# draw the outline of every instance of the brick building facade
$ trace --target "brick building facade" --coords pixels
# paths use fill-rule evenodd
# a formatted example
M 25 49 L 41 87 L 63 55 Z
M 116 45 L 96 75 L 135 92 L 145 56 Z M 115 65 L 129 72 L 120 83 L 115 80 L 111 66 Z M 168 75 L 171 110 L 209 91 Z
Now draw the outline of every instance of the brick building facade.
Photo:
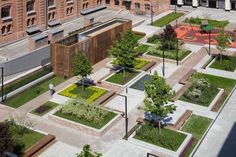
M 170 0 L 105 0 L 106 5 L 112 9 L 125 9 L 130 10 L 133 14 L 140 15 L 150 15 L 152 10 L 154 15 L 156 15 L 168 10 L 169 10 L 170 6 Z
M 102 5 L 104 5 L 104 0 L 0 0 L 0 45 L 9 42 L 19 39 L 27 35 L 42 31 L 46 29 L 46 21 L 48 21 L 48 27 L 52 27 L 61 23 L 71 20 L 80 16 L 83 11 L 94 11 L 90 9 L 98 8 Z M 84 12 L 87 13 L 89 12 Z

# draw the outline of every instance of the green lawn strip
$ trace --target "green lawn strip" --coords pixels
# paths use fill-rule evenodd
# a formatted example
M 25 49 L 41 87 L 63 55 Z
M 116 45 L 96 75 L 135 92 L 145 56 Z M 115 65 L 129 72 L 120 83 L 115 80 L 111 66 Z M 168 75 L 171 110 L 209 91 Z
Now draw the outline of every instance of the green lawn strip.
M 208 107 L 214 99 L 215 98 L 219 91 L 219 89 L 214 86 L 212 86 L 208 88 L 205 89 L 201 94 L 199 98 L 191 99 L 190 99 L 184 95 L 192 91 L 193 89 L 192 85 L 180 98 L 180 100 L 196 104 L 203 106 L 204 106 Z
M 67 119 L 75 122 L 80 123 L 84 125 L 92 127 L 97 129 L 101 129 L 104 126 L 116 116 L 117 114 L 113 112 L 109 112 L 109 113 L 103 120 L 102 119 L 100 124 L 93 121 L 94 120 L 89 121 L 83 118 L 79 118 L 75 116 L 71 115 L 67 115 L 63 114 L 59 111 L 54 114 L 55 115 L 59 117 Z
M 162 27 L 170 23 L 180 17 L 184 15 L 184 13 L 177 13 L 179 12 L 175 13 L 174 12 L 172 13 L 171 13 L 153 22 L 153 26 L 160 27 Z
M 49 84 L 52 83 L 56 86 L 57 85 L 65 81 L 66 80 L 62 77 L 54 76 L 41 82 L 18 94 L 12 97 L 11 97 L 5 101 L 5 104 L 11 107 L 16 108 L 17 108 L 28 102 L 33 99 L 37 97 L 45 92 L 49 90 L 48 87 Z
M 207 80 L 208 82 L 212 84 L 218 88 L 220 88 L 224 89 L 223 99 L 222 99 L 220 103 L 221 103 L 221 104 L 218 109 L 220 108 L 220 107 L 223 103 L 232 90 L 236 84 L 236 80 L 231 79 L 217 76 L 210 75 L 208 74 L 197 73 L 192 76 L 195 78 L 203 78 Z
M 138 54 L 143 54 L 148 51 L 148 50 L 150 46 L 151 45 L 147 45 L 143 44 L 141 45 L 139 45 L 136 49 L 135 47 L 135 52 L 140 53 Z
M 19 142 L 24 144 L 24 146 L 23 150 L 26 150 L 27 149 L 37 142 L 45 136 L 45 135 L 42 134 L 38 132 L 28 129 L 27 130 L 23 135 L 19 134 L 16 128 L 14 127 L 10 127 L 10 129 L 12 133 L 14 138 L 18 140 L 16 141 L 20 141 Z
M 48 67 L 45 67 L 34 72 L 20 78 L 16 80 L 5 85 L 4 86 L 4 94 L 7 94 L 27 84 L 38 79 L 39 78 L 51 72 L 52 72 L 52 68 L 47 66 Z M 1 90 L 0 93 L 1 95 Z
M 134 32 L 134 37 L 137 41 L 144 37 L 146 35 L 142 34 L 139 34 Z
M 59 104 L 49 101 L 47 102 L 46 103 L 31 111 L 31 113 L 39 116 L 42 116 L 49 112 L 59 105 Z
M 60 95 L 75 99 L 78 98 L 83 99 L 89 102 L 93 102 L 96 101 L 96 100 L 107 92 L 107 90 L 94 86 L 86 86 L 74 84 L 69 87 L 65 89 L 59 93 Z
M 222 63 L 220 63 L 220 58 L 221 57 L 217 56 L 213 63 L 210 66 L 210 68 L 213 68 L 223 70 L 234 72 L 236 69 L 236 57 L 227 56 L 223 56 L 222 59 Z
M 127 83 L 139 74 L 140 72 L 134 70 L 128 69 L 126 69 L 125 72 L 125 74 L 123 74 L 123 70 L 120 71 L 111 76 L 107 79 L 105 80 L 112 83 L 114 83 L 124 85 Z
M 162 130 L 161 128 L 161 134 L 158 133 L 158 127 L 155 127 L 151 124 L 147 122 L 145 122 L 136 132 L 134 138 L 152 144 L 165 148 L 175 151 L 179 150 L 178 149 L 185 139 L 187 135 L 178 132 L 163 128 Z
M 229 24 L 229 21 L 225 20 L 221 21 L 209 19 L 208 22 L 208 23 L 214 27 L 219 27 L 223 28 Z M 184 22 L 187 23 L 196 24 L 197 25 L 201 25 L 201 23 L 202 19 L 197 17 L 195 18 L 186 18 Z
M 165 52 L 164 50 L 165 58 L 176 60 L 177 54 L 176 50 L 169 50 L 171 51 L 166 50 Z M 183 50 L 180 49 L 178 52 L 178 57 L 180 62 L 181 61 L 191 53 L 191 51 Z M 148 55 L 151 55 L 159 57 L 163 57 L 163 51 L 161 50 L 157 51 L 159 52 L 154 53 L 148 52 Z
M 197 144 L 198 142 L 202 137 L 206 131 L 212 121 L 212 119 L 208 119 L 210 118 L 200 116 L 193 114 L 184 125 L 181 129 L 181 131 L 183 131 L 189 133 L 193 135 L 194 140 L 190 147 L 185 155 L 185 157 L 189 156 Z

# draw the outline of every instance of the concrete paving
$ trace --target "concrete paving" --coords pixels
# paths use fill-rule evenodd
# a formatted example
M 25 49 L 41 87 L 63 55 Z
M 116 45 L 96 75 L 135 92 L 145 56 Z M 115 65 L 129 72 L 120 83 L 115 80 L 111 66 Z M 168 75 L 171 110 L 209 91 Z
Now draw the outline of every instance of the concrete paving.
M 235 157 L 236 155 L 236 150 L 235 152 L 236 144 L 236 138 L 235 134 L 236 130 L 236 105 L 235 107 L 236 101 L 236 91 L 234 91 L 231 97 L 227 103 L 211 128 L 203 141 L 200 145 L 200 147 L 199 147 L 193 157 Z

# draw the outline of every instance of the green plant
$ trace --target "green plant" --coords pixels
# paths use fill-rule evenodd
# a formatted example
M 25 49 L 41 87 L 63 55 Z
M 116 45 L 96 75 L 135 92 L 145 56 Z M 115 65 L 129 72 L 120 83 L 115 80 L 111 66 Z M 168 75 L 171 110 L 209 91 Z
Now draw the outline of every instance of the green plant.
M 220 55 L 220 65 L 222 62 L 223 57 L 222 53 L 225 52 L 225 51 L 229 44 L 229 35 L 222 29 L 216 37 L 215 40 L 216 40 L 218 44 L 216 45 L 217 49 L 221 52 L 219 53 Z
M 159 76 L 158 75 L 156 71 L 155 71 L 154 75 L 151 76 L 151 81 L 147 82 L 145 82 L 145 98 L 144 100 L 145 110 L 154 114 L 158 116 L 159 132 L 160 134 L 161 132 L 161 123 L 166 116 L 170 113 L 172 113 L 176 110 L 176 106 L 175 106 L 172 104 L 168 104 L 168 103 L 173 96 L 174 94 L 172 90 L 171 92 L 171 87 L 167 84 L 166 83 L 164 78 Z
M 92 151 L 90 147 L 90 145 L 86 145 L 83 147 L 83 151 L 79 154 L 77 154 L 76 153 L 77 157 L 100 157 L 103 155 L 100 153 L 94 152 L 96 153 L 92 152 Z
M 159 36 L 160 35 L 155 34 L 154 35 L 148 38 L 147 41 L 149 43 L 153 43 L 154 44 L 160 39 Z
M 158 27 L 162 27 L 168 24 L 178 18 L 184 15 L 184 13 L 180 13 L 178 12 L 176 13 L 171 13 L 153 22 L 153 25 Z

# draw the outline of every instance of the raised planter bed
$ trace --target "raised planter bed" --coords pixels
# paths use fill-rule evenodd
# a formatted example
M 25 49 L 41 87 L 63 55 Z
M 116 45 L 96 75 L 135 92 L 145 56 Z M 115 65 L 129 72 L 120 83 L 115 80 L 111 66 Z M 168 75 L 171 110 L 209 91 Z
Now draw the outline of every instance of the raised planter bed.
M 98 104 L 100 105 L 107 101 L 113 96 L 117 93 L 114 91 L 110 91 L 108 92 L 99 98 L 93 103 Z

